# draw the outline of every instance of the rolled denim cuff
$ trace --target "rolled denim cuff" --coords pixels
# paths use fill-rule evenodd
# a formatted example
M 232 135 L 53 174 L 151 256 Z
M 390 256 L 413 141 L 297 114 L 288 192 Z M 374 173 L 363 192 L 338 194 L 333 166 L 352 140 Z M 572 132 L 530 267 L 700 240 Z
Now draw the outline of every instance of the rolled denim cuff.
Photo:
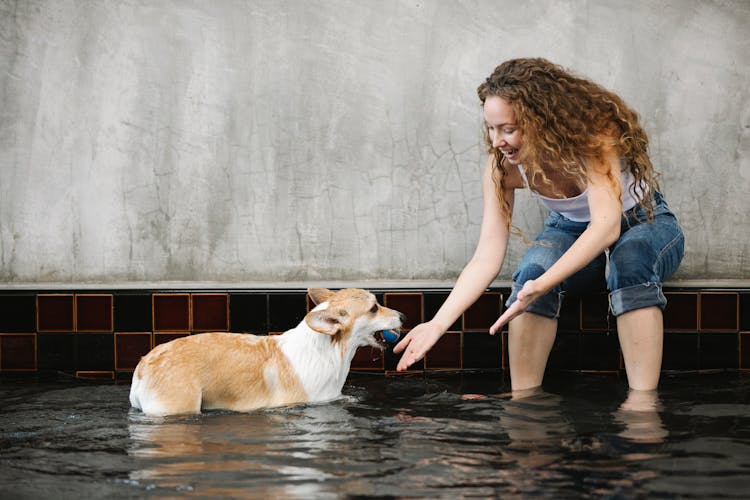
M 538 298 L 525 309 L 525 312 L 530 312 L 550 318 L 558 318 L 560 314 L 563 292 L 552 291 L 547 294 Z M 522 289 L 522 285 L 513 282 L 511 288 L 511 294 L 505 304 L 506 308 L 516 301 L 518 292 Z
M 662 284 L 654 282 L 647 283 L 621 288 L 610 293 L 609 300 L 610 310 L 614 316 L 618 316 L 624 313 L 634 310 L 648 307 L 657 306 L 663 310 L 666 305 L 667 301 L 662 291 Z

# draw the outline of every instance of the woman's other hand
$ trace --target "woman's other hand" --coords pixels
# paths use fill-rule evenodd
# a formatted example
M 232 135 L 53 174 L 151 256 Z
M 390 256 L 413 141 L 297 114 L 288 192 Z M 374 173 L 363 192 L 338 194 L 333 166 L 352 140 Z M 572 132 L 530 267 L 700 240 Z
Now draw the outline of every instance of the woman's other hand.
M 537 280 L 529 280 L 524 285 L 517 295 L 516 299 L 490 328 L 489 333 L 493 335 L 513 319 L 525 311 L 528 306 L 538 298 L 549 291 L 541 286 Z

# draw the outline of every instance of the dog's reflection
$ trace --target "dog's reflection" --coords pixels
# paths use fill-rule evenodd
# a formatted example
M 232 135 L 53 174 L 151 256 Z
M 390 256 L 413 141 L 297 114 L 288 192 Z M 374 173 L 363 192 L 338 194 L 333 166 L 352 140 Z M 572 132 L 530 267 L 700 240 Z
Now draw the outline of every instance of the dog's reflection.
M 330 474 L 314 459 L 347 438 L 347 430 L 353 417 L 342 405 L 335 402 L 330 404 L 308 405 L 247 413 L 210 413 L 197 416 L 153 418 L 134 411 L 130 414 L 129 431 L 131 443 L 128 453 L 137 460 L 140 468 L 131 474 L 131 480 L 148 489 L 163 489 L 182 492 L 191 491 L 193 496 L 242 498 L 246 496 L 291 497 L 317 495 L 317 485 Z

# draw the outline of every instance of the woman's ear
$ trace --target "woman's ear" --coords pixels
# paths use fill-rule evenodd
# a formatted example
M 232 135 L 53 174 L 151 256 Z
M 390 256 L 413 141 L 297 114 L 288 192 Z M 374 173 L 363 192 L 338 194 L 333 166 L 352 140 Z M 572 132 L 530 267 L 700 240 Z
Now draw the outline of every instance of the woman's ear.
M 308 294 L 310 298 L 315 305 L 318 305 L 328 300 L 335 293 L 325 288 L 308 288 Z

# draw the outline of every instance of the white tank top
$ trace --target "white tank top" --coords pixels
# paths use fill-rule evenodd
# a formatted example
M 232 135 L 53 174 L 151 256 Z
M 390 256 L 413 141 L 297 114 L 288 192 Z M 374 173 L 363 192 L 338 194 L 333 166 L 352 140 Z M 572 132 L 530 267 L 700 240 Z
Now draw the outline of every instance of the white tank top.
M 521 165 L 517 165 L 526 185 L 534 196 L 540 199 L 541 203 L 549 210 L 559 213 L 568 219 L 575 222 L 590 222 L 591 216 L 588 201 L 588 186 L 582 193 L 575 197 L 559 199 L 546 197 L 531 189 L 527 178 Z M 634 177 L 628 168 L 624 160 L 621 160 L 621 178 L 623 211 L 626 211 L 634 207 L 645 191 L 640 187 L 636 189 L 637 197 L 633 194 L 631 187 L 634 183 Z

